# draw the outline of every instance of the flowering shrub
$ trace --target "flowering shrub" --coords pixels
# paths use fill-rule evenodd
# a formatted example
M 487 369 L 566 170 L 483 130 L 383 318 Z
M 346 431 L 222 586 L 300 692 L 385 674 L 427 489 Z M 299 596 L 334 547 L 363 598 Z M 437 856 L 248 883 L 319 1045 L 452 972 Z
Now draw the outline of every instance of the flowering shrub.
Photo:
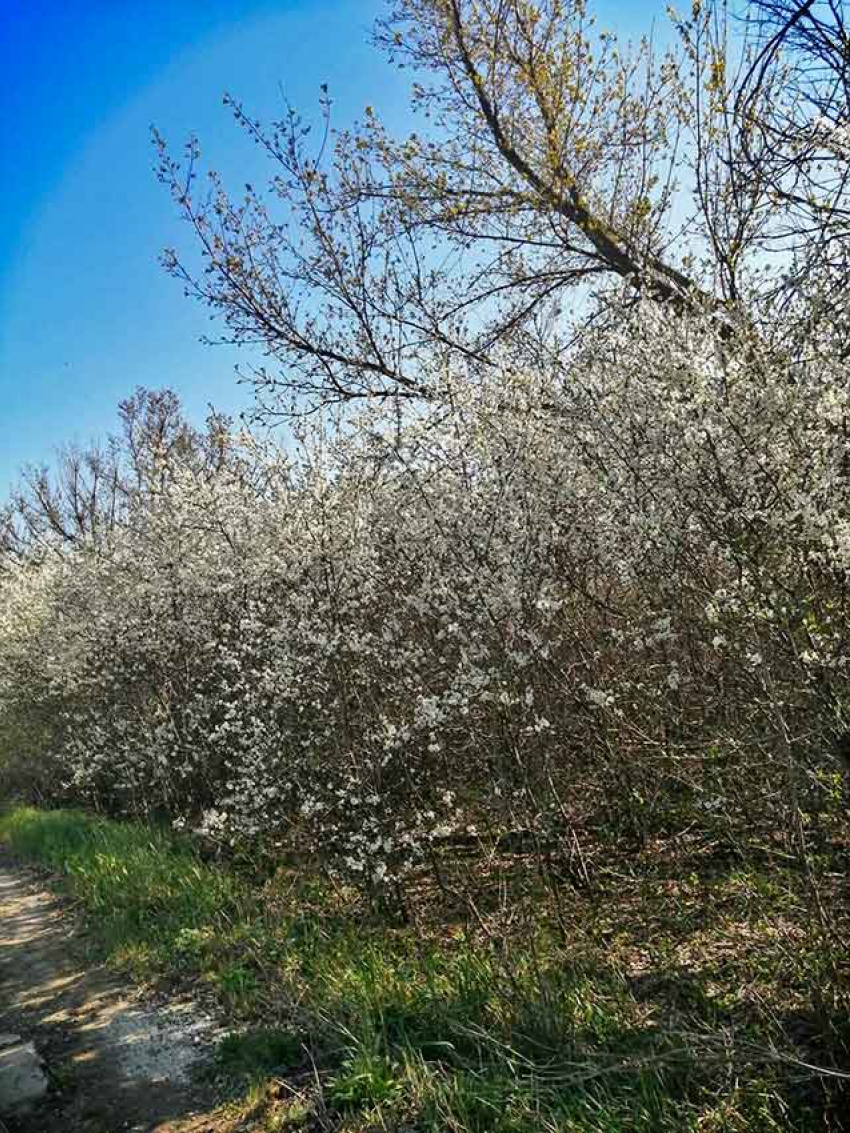
M 823 806 L 840 768 L 834 753 L 846 728 L 846 577 L 850 544 L 846 441 L 848 395 L 840 364 L 825 348 L 790 358 L 745 332 L 719 337 L 715 321 L 692 318 L 669 325 L 649 305 L 623 314 L 616 328 L 589 334 L 568 366 L 516 373 L 508 360 L 480 382 L 444 373 L 437 398 L 400 420 L 373 408 L 354 421 L 316 423 L 288 453 L 246 435 L 231 437 L 227 458 L 213 469 L 176 452 L 160 491 L 144 494 L 103 541 L 6 558 L 0 584 L 0 740 L 5 760 L 41 769 L 40 788 L 132 812 L 158 812 L 222 840 L 319 854 L 336 872 L 370 888 L 397 881 L 448 841 L 521 835 L 548 854 L 569 848 L 577 823 L 604 818 L 642 837 L 657 824 L 698 820 L 730 831 L 783 827 L 799 809 Z

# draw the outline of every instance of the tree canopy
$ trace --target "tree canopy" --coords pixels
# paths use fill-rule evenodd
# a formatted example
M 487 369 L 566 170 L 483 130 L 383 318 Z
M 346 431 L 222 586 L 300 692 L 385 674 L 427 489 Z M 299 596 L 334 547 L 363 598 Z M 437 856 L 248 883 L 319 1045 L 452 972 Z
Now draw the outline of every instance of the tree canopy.
M 727 336 L 746 327 L 770 345 L 787 344 L 793 322 L 817 318 L 846 346 L 848 39 L 842 3 L 756 0 L 735 14 L 720 0 L 694 4 L 688 16 L 672 17 L 672 33 L 626 45 L 599 26 L 584 0 L 399 0 L 376 30 L 376 43 L 411 75 L 412 104 L 423 128 L 397 139 L 371 107 L 348 129 L 334 126 L 330 95 L 323 93 L 321 139 L 293 109 L 266 126 L 234 99 L 228 100 L 238 123 L 269 157 L 269 184 L 234 198 L 215 174 L 201 178 L 199 142 L 189 142 L 185 161 L 175 160 L 160 138 L 160 173 L 196 234 L 203 263 L 172 250 L 164 257 L 168 268 L 219 315 L 230 340 L 261 347 L 267 361 L 252 372 L 261 404 L 273 414 L 371 398 L 420 401 L 434 395 L 436 375 L 446 367 L 474 376 L 495 365 L 560 364 L 584 328 L 642 297 L 676 315 L 708 310 Z

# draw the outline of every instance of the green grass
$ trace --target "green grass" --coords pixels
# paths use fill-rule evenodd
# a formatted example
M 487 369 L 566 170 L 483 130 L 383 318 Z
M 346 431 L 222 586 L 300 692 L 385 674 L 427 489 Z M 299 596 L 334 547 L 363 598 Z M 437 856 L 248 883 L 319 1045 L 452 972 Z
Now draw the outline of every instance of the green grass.
M 305 1053 L 300 1035 L 293 1030 L 270 1028 L 258 1028 L 228 1035 L 218 1046 L 213 1070 L 241 1079 L 261 1079 L 265 1076 L 284 1073 L 298 1067 L 304 1062 Z
M 115 823 L 76 811 L 43 812 L 22 807 L 0 817 L 0 836 L 19 857 L 38 862 L 63 877 L 67 891 L 77 900 L 91 927 L 96 928 L 95 940 L 106 956 L 139 960 L 139 974 L 155 973 L 178 964 L 184 953 L 184 943 L 220 924 L 241 919 L 246 893 L 234 877 L 204 865 L 190 849 L 165 832 L 143 826 Z
M 215 1067 L 221 1076 L 250 1086 L 263 1129 L 406 1130 L 417 1133 L 719 1133 L 749 1131 L 840 1129 L 841 1099 L 829 1095 L 822 1082 L 769 1055 L 787 1045 L 782 1012 L 815 1018 L 810 984 L 825 956 L 816 937 L 802 935 L 805 910 L 792 874 L 749 872 L 739 865 L 685 875 L 675 883 L 646 871 L 609 892 L 574 898 L 569 940 L 560 939 L 542 910 L 511 935 L 464 927 L 433 915 L 415 928 L 394 926 L 327 886 L 283 872 L 262 884 L 237 870 L 201 861 L 190 841 L 141 825 L 110 822 L 81 812 L 44 812 L 20 808 L 0 817 L 0 837 L 17 856 L 46 866 L 76 903 L 101 954 L 143 979 L 201 982 L 214 989 L 225 1009 L 246 1028 L 222 1044 Z M 826 1055 L 812 1046 L 796 1050 L 799 1056 Z M 272 1087 L 285 1079 L 285 1097 Z

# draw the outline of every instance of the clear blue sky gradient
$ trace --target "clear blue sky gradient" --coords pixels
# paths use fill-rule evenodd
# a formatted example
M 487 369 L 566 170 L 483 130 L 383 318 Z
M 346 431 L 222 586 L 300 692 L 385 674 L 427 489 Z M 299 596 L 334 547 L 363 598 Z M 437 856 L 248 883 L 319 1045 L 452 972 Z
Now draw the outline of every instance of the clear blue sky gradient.
M 193 247 L 166 192 L 155 180 L 149 128 L 154 124 L 176 146 L 194 131 L 200 137 L 205 160 L 238 189 L 246 180 L 261 184 L 267 168 L 220 102 L 228 90 L 263 120 L 276 116 L 282 108 L 281 93 L 307 114 L 316 111 L 320 83 L 329 83 L 337 125 L 349 124 L 370 103 L 392 126 L 406 122 L 406 83 L 368 42 L 380 0 L 0 0 L 0 200 L 0 501 L 22 464 L 48 461 L 59 444 L 102 436 L 114 424 L 116 403 L 139 385 L 175 388 L 193 418 L 201 418 L 209 402 L 234 413 L 248 403 L 251 391 L 235 384 L 234 364 L 247 359 L 229 348 L 203 346 L 200 336 L 216 332 L 203 311 L 161 269 L 157 259 L 164 246 Z M 607 24 L 633 35 L 640 15 L 627 0 L 608 0 L 601 14 Z

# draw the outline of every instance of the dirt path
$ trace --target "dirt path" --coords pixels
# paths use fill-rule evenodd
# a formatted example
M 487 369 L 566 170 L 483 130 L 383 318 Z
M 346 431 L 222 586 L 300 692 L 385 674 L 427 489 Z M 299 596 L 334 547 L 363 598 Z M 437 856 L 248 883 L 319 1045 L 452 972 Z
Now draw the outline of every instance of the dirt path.
M 0 856 L 0 1132 L 4 1122 L 9 1133 L 107 1133 L 131 1130 L 143 1133 L 221 1133 L 232 1126 L 202 1111 L 211 1091 L 197 1084 L 196 1073 L 220 1033 L 213 1019 L 183 1001 L 154 1006 L 139 999 L 119 976 L 100 966 L 85 966 L 80 939 L 72 918 L 56 897 L 42 889 L 27 872 Z M 26 1092 L 36 1096 L 27 1104 L 22 1097 Z

